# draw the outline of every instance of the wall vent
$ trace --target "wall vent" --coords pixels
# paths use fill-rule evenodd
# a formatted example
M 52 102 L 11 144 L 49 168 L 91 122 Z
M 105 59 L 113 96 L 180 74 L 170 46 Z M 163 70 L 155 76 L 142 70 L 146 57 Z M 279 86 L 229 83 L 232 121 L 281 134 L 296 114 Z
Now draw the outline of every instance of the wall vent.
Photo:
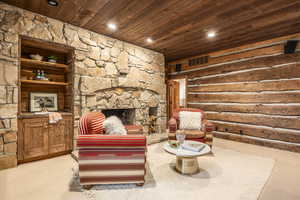
M 191 59 L 187 62 L 190 62 L 188 63 L 190 67 L 191 66 L 198 65 L 208 63 L 208 60 L 209 56 L 204 56 L 200 57 Z

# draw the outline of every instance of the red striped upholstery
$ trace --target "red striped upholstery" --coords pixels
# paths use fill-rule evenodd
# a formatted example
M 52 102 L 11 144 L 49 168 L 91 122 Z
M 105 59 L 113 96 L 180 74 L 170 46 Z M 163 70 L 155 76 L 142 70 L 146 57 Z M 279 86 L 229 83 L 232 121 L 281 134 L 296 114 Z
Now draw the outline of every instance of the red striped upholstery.
M 100 112 L 91 112 L 82 116 L 79 123 L 80 133 L 81 135 L 94 134 L 103 134 L 103 123 L 105 119 L 105 115 Z
M 121 136 L 115 135 L 103 135 L 100 137 L 97 135 L 80 135 L 77 142 L 77 146 L 80 150 L 82 146 L 84 148 L 92 147 L 90 148 L 97 147 L 95 148 L 110 147 L 143 147 L 146 145 L 146 141 L 145 136 L 137 135 L 119 135 Z
M 79 170 L 80 182 L 82 185 L 105 184 L 135 183 L 144 183 L 146 155 L 146 137 L 142 135 L 127 135 L 123 136 L 113 135 L 80 135 L 77 140 L 77 146 L 79 150 Z

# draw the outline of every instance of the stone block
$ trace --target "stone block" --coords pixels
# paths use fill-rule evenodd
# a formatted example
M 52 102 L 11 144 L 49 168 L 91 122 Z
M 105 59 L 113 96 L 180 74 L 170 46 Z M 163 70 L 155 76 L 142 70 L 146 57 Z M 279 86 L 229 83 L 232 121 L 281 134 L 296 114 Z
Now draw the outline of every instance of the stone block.
M 102 50 L 101 55 L 101 60 L 105 61 L 109 61 L 110 59 L 110 49 L 108 48 L 106 48 Z
M 15 154 L 17 151 L 17 143 L 15 142 L 11 143 L 4 144 L 4 153 L 7 154 Z
M 6 104 L 7 103 L 7 99 L 6 94 L 7 96 L 7 91 L 6 86 L 0 86 L 0 104 Z
M 89 94 L 93 94 L 95 91 L 108 88 L 111 88 L 111 82 L 110 78 L 92 77 L 83 76 L 85 77 L 81 77 L 81 81 L 80 88 L 81 92 L 83 92 Z
M 56 42 L 61 43 L 65 43 L 65 39 L 63 33 L 63 28 L 64 24 L 57 20 L 56 20 L 49 18 L 48 17 L 49 26 L 49 30 L 50 32 L 53 36 L 53 41 Z
M 1 25 L 0 23 L 2 29 L 5 30 L 13 29 L 16 24 L 17 24 L 19 20 L 22 16 L 20 12 L 16 10 L 17 11 L 14 11 L 6 12 L 1 21 Z
M 94 60 L 87 58 L 82 62 L 84 63 L 86 67 L 91 68 L 95 68 L 96 66 L 95 60 Z
M 129 72 L 128 57 L 128 53 L 124 51 L 119 55 L 117 62 L 117 64 L 116 64 L 118 69 L 121 74 L 128 74 Z
M 101 51 L 100 47 L 90 47 L 90 51 L 88 55 L 89 58 L 96 60 L 100 60 L 101 58 Z
M 114 76 L 118 74 L 118 71 L 114 63 L 108 62 L 110 63 L 106 63 L 105 68 L 106 75 L 110 76 Z
M 9 129 L 11 127 L 10 123 L 10 119 L 0 119 L 0 129 Z
M 3 135 L 4 143 L 9 143 L 18 141 L 17 140 L 17 133 L 12 131 L 13 132 L 7 132 L 7 133 Z
M 0 41 L 4 41 L 4 33 L 0 32 Z
M 111 47 L 110 55 L 113 57 L 118 57 L 120 53 L 120 49 L 117 47 L 113 47 L 112 49 Z
M 51 41 L 52 40 L 52 36 L 48 29 L 48 26 L 46 24 L 38 23 L 40 24 L 36 24 L 28 33 L 30 37 L 38 38 L 39 39 Z
M 4 40 L 5 42 L 16 43 L 18 42 L 18 34 L 12 33 L 5 33 L 4 36 Z
M 0 169 L 5 169 L 15 167 L 17 166 L 17 156 L 15 155 L 3 155 L 1 156 L 0 154 Z
M 8 104 L 11 104 L 15 102 L 17 103 L 18 99 L 18 95 L 17 97 L 18 93 L 16 92 L 18 92 L 17 88 L 13 86 L 8 86 L 6 87 L 7 91 L 6 98 Z
M 17 85 L 18 81 L 18 69 L 16 65 L 14 65 L 14 63 L 3 61 L 0 60 L 0 85 Z

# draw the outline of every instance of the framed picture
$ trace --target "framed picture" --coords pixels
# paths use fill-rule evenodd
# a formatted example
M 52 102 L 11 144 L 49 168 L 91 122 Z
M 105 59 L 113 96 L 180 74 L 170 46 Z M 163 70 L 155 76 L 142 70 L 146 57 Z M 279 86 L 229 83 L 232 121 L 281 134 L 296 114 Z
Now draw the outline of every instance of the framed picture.
M 38 112 L 43 110 L 54 111 L 58 111 L 58 104 L 57 97 L 57 93 L 37 93 L 33 92 L 31 93 L 30 94 L 30 112 Z

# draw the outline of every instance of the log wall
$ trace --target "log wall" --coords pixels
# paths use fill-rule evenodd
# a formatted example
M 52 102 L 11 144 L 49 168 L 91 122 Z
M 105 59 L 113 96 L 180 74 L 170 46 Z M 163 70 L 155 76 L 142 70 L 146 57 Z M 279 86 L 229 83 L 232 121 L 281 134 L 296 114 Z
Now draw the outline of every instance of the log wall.
M 295 34 L 287 36 L 244 46 L 208 54 L 209 58 L 208 63 L 194 66 L 188 66 L 188 62 L 189 58 L 179 60 L 168 63 L 168 78 L 187 78 L 187 103 L 188 107 L 200 108 L 205 111 L 206 117 L 216 125 L 214 136 L 228 139 L 293 151 L 300 152 L 300 43 L 295 53 L 291 54 L 284 54 L 284 45 L 288 39 L 300 39 L 300 34 Z M 175 72 L 175 64 L 182 64 L 182 72 Z M 208 55 L 199 55 L 198 57 Z

